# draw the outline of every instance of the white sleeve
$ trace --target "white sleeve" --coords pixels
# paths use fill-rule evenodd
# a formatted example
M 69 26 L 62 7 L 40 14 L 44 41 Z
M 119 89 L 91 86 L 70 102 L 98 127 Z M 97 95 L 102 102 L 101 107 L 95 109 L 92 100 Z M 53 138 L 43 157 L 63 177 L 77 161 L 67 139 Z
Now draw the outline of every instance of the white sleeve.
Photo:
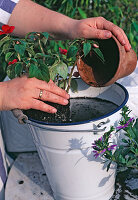
M 0 0 L 0 28 L 3 24 L 7 24 L 10 17 L 12 13 L 12 12 L 16 5 L 19 1 L 20 0 Z

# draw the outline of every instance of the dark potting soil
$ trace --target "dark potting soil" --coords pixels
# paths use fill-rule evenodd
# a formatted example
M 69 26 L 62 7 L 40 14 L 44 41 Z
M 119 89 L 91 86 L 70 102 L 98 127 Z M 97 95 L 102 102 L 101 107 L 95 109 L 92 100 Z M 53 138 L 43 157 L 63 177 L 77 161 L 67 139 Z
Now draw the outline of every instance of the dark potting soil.
M 48 113 L 42 111 L 31 109 L 22 111 L 29 117 L 29 118 L 40 121 L 44 122 L 57 123 L 71 123 L 85 121 L 100 117 L 112 111 L 117 108 L 117 105 L 109 101 L 98 98 L 79 97 L 75 98 L 70 98 L 70 101 L 68 105 L 64 106 L 57 104 L 49 102 L 44 102 L 54 107 L 56 107 L 57 111 L 58 112 L 54 114 Z

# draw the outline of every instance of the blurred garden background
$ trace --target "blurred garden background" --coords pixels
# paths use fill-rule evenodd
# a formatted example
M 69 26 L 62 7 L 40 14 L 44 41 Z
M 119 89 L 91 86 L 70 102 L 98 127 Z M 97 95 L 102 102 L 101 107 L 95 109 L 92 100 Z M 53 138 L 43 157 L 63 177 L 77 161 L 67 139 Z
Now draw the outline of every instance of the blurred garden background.
M 122 28 L 128 37 L 133 49 L 137 52 L 138 32 L 138 1 L 136 0 L 50 0 L 36 0 L 34 1 L 48 8 L 56 11 L 66 15 L 72 18 L 78 19 L 82 19 L 84 18 L 101 16 L 117 25 Z

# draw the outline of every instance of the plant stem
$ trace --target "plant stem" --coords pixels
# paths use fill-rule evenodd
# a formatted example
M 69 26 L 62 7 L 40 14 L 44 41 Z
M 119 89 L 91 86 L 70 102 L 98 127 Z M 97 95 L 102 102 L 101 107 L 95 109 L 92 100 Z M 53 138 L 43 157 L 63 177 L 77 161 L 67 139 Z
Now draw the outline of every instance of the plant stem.
M 73 65 L 72 70 L 71 68 L 71 72 L 69 76 L 68 82 L 68 86 L 66 90 L 67 94 L 69 91 L 71 83 L 71 79 L 73 71 L 75 67 L 78 60 L 78 57 Z
M 17 53 L 18 60 L 21 61 L 21 58 L 19 53 Z
M 42 53 L 45 54 L 45 53 L 41 44 L 40 38 L 39 40 L 38 38 L 38 42 Z M 43 57 L 43 62 L 45 62 L 45 57 Z

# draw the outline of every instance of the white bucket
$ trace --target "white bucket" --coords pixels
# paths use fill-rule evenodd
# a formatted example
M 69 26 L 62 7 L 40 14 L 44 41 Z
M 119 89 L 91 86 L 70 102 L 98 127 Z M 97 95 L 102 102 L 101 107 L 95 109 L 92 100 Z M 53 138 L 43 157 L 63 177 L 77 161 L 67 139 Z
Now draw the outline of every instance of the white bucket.
M 119 84 L 114 84 L 110 86 L 106 87 L 98 88 L 90 87 L 86 84 L 80 79 L 78 79 L 78 93 L 74 93 L 70 91 L 71 97 L 96 97 L 108 100 L 118 105 L 117 109 L 103 116 L 93 120 L 91 120 L 68 124 L 59 124 L 49 123 L 49 124 L 30 119 L 28 121 L 29 126 L 31 130 L 34 140 L 37 149 L 44 168 L 47 175 L 56 200 L 109 200 L 114 192 L 115 181 L 116 171 L 116 164 L 112 165 L 107 173 L 106 164 L 101 164 L 101 159 L 99 158 L 95 159 L 91 147 L 92 143 L 97 139 L 102 136 L 105 131 L 109 130 L 111 125 L 116 125 L 120 118 L 120 110 L 126 103 L 128 99 L 128 93 L 126 89 Z

